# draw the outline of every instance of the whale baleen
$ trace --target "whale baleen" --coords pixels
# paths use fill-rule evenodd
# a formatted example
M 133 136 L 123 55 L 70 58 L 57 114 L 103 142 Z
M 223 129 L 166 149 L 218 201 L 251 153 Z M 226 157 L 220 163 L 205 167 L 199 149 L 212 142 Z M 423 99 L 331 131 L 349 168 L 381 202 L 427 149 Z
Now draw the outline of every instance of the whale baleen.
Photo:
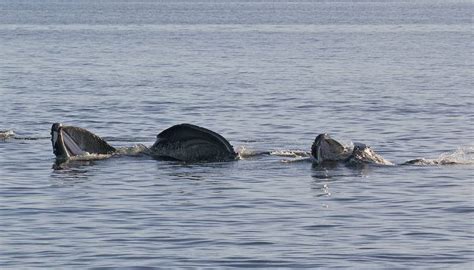
M 83 128 L 71 126 L 65 126 L 60 123 L 53 123 L 51 130 L 51 139 L 54 153 L 58 159 L 67 159 L 76 156 L 92 154 L 111 154 L 117 150 L 108 144 L 105 140 Z
M 332 138 L 327 134 L 319 134 L 315 139 L 312 145 L 311 150 L 311 157 L 314 162 L 319 164 L 325 161 L 342 161 L 348 158 L 351 154 L 351 150 Z

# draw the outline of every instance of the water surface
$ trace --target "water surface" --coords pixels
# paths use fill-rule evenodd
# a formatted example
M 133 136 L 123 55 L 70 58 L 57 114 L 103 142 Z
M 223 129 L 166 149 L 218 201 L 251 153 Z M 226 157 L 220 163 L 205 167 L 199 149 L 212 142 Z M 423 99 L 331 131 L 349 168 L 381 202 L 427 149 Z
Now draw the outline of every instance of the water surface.
M 80 1 L 0 1 L 0 130 L 13 130 L 17 136 L 0 142 L 0 269 L 48 268 L 159 267 L 163 268 L 206 267 L 331 268 L 472 269 L 474 256 L 473 157 L 474 98 L 472 92 L 472 3 L 468 1 L 349 1 L 327 2 L 279 1 Z M 225 136 L 238 150 L 267 151 L 308 150 L 317 134 L 325 132 L 346 143 L 363 141 L 395 164 L 415 158 L 441 159 L 450 153 L 460 164 L 448 166 L 408 166 L 349 168 L 342 165 L 333 168 L 317 167 L 307 162 L 281 162 L 291 157 L 272 156 L 250 157 L 230 163 L 187 164 L 158 161 L 143 157 L 118 157 L 105 160 L 70 163 L 61 170 L 53 170 L 54 158 L 49 137 L 50 125 L 57 121 L 86 128 L 108 140 L 113 146 L 152 145 L 156 134 L 172 125 L 186 122 L 204 126 Z

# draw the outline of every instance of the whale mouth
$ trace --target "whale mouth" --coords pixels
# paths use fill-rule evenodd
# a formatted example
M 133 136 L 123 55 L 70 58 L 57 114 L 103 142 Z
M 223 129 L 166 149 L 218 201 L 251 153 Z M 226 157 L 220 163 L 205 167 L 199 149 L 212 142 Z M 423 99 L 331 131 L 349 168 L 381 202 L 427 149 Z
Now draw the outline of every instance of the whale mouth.
M 110 146 L 107 142 L 96 135 L 82 128 L 70 126 L 64 126 L 60 123 L 56 123 L 52 125 L 51 132 L 51 139 L 54 153 L 58 159 L 67 159 L 76 156 L 82 156 L 92 154 L 111 154 L 117 150 L 114 147 Z
M 62 124 L 60 123 L 54 123 L 51 129 L 51 138 L 53 149 L 53 153 L 59 158 L 68 158 L 70 155 L 67 150 L 67 148 L 64 142 L 62 134 Z
M 390 165 L 394 165 L 390 161 L 386 160 L 381 156 L 372 150 L 372 148 L 365 144 L 361 143 L 354 143 L 354 147 L 353 152 L 350 158 L 349 159 L 349 163 L 352 164 L 371 164 Z
M 329 135 L 327 134 L 319 134 L 316 138 L 312 146 L 312 155 L 314 159 L 317 163 L 322 163 L 323 159 L 322 156 L 322 152 L 325 151 L 321 148 L 325 147 L 323 145 L 323 143 L 327 137 L 328 139 Z
M 80 143 L 75 140 L 71 135 L 67 133 L 67 131 L 63 129 L 63 125 L 60 123 L 55 123 L 52 127 L 51 131 L 53 150 L 54 154 L 58 157 L 63 158 L 68 158 L 72 156 L 87 154 L 88 152 L 81 148 Z
M 327 134 L 319 134 L 316 138 L 313 144 L 311 153 L 315 162 L 319 164 L 323 163 L 325 161 L 340 161 L 346 159 L 350 154 L 350 150 L 337 141 L 333 139 Z

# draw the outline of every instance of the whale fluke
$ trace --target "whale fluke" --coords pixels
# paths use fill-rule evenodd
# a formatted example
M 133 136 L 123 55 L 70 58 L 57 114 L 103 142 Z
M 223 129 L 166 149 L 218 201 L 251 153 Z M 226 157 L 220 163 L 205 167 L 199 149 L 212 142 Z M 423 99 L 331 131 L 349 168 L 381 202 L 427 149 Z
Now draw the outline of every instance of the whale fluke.
M 60 159 L 66 159 L 75 156 L 87 154 L 111 154 L 117 150 L 114 147 L 110 146 L 107 142 L 98 136 L 82 128 L 71 126 L 64 126 L 60 123 L 53 123 L 51 130 L 51 137 L 53 148 L 53 153 Z
M 183 161 L 188 162 L 204 162 L 227 161 L 234 160 L 237 156 L 231 144 L 222 136 L 212 131 L 205 128 L 190 124 L 181 124 L 170 127 L 157 135 L 157 139 L 153 146 L 150 149 L 151 155 L 159 159 L 166 159 Z

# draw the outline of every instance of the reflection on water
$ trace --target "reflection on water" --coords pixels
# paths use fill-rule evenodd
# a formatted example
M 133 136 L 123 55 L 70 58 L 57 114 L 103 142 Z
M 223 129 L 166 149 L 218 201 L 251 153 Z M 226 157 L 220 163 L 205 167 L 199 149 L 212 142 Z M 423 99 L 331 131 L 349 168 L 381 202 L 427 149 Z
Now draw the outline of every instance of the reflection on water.
M 87 160 L 89 161 L 73 160 L 68 160 L 62 161 L 56 160 L 52 167 L 53 171 L 51 173 L 51 181 L 53 182 L 53 186 L 63 187 L 64 186 L 72 186 L 83 183 L 89 180 L 89 175 L 90 167 L 96 165 L 96 161 Z
M 52 173 L 50 181 L 52 182 L 51 187 L 55 187 L 74 186 L 88 181 L 89 177 L 86 170 L 72 169 L 74 170 L 60 171 L 62 172 L 56 171 Z
M 65 160 L 57 160 L 53 163 L 52 168 L 56 171 L 62 171 L 60 172 L 69 171 L 75 171 L 80 168 L 86 166 L 92 166 L 96 164 L 97 163 L 93 160 L 74 160 L 69 159 Z

